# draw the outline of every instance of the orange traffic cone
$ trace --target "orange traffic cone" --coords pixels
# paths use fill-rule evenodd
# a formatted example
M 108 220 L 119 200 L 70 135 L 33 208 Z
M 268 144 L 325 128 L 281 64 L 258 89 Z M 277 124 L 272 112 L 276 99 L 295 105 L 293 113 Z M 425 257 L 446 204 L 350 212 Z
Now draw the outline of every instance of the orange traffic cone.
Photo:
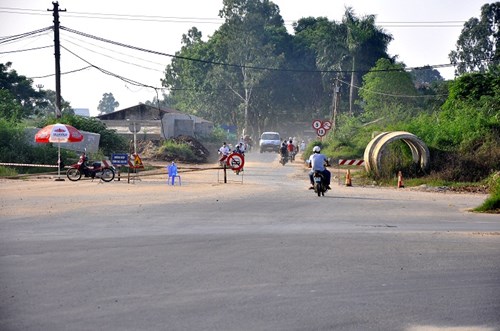
M 400 188 L 404 188 L 403 178 L 402 173 L 400 170 L 398 173 L 398 180 L 397 187 Z
M 350 169 L 347 169 L 345 184 L 347 186 L 352 186 L 351 179 Z

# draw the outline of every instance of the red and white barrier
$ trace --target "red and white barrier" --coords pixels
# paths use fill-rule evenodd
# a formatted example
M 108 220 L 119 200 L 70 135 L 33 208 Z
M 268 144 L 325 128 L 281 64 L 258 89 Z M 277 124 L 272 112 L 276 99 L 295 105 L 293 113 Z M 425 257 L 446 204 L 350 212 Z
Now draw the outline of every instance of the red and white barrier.
M 339 159 L 339 165 L 346 165 L 350 166 L 352 165 L 356 166 L 360 166 L 364 165 L 364 160 L 359 160 L 355 159 L 351 160 L 347 159 Z
M 364 160 L 352 159 L 339 159 L 338 178 L 339 184 L 340 186 L 340 166 L 363 166 L 364 164 Z M 352 186 L 350 171 L 348 168 L 346 175 L 346 179 L 345 184 L 347 186 Z

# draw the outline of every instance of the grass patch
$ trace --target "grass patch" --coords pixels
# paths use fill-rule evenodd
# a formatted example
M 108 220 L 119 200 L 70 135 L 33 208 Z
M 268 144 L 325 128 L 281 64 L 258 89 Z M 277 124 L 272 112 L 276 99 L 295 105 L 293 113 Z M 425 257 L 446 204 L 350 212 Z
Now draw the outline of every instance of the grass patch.
M 496 213 L 500 213 L 500 172 L 497 172 L 488 179 L 488 183 L 490 194 L 490 196 L 485 200 L 481 206 L 475 208 L 474 211 L 481 212 Z
M 16 170 L 12 168 L 3 166 L 0 166 L 0 177 L 4 177 L 17 176 L 18 174 Z
M 162 155 L 164 159 L 169 160 L 176 161 L 193 160 L 197 159 L 190 145 L 186 143 L 180 143 L 173 140 L 166 140 L 163 144 L 159 149 L 158 153 Z

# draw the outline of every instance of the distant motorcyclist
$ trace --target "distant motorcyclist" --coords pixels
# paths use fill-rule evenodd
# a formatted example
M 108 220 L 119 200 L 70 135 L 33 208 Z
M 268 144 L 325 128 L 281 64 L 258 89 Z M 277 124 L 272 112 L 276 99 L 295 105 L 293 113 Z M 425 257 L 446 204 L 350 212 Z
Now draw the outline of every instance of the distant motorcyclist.
M 296 147 L 291 139 L 290 139 L 288 143 L 287 142 L 287 147 L 288 155 L 289 155 L 291 160 L 293 161 L 295 157 L 296 151 Z
M 230 149 L 226 142 L 223 142 L 223 145 L 219 148 L 218 152 L 220 156 L 219 159 L 220 166 L 221 165 L 223 165 L 230 152 Z
M 313 154 L 311 154 L 307 162 L 312 169 L 309 173 L 309 175 L 311 186 L 309 189 L 314 189 L 314 184 L 313 175 L 315 171 L 320 172 L 323 176 L 326 188 L 331 190 L 330 185 L 331 175 L 330 171 L 326 169 L 325 165 L 329 165 L 328 160 L 325 155 L 320 153 L 321 148 L 318 146 L 313 146 Z
M 280 155 L 283 157 L 288 157 L 288 150 L 287 145 L 285 141 L 283 141 L 281 146 L 280 149 Z

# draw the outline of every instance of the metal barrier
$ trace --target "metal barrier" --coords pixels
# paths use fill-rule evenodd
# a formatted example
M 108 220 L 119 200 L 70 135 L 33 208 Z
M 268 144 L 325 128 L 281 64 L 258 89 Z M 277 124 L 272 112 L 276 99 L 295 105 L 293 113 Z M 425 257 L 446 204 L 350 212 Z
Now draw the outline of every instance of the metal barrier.
M 52 168 L 56 168 L 59 166 L 55 165 L 51 165 L 35 164 L 29 164 L 11 163 L 0 163 L 0 166 L 9 166 L 26 167 L 43 167 Z

